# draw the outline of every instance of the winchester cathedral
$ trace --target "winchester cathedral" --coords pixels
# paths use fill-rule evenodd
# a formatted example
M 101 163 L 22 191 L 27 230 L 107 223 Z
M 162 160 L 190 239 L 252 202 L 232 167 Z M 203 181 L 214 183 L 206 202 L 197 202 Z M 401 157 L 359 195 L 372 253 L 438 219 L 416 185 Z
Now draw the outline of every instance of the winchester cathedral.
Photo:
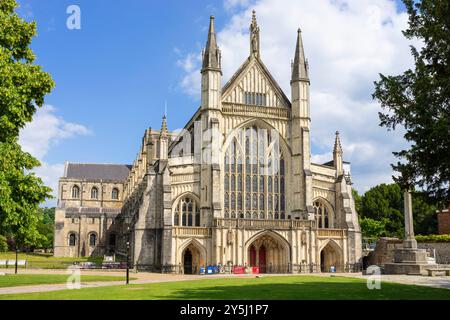
M 332 160 L 322 164 L 311 163 L 309 72 L 299 28 L 291 75 L 291 98 L 286 96 L 262 61 L 260 49 L 260 30 L 253 12 L 249 35 L 249 56 L 226 84 L 222 86 L 221 55 L 216 39 L 213 16 L 211 17 L 201 72 L 201 105 L 181 132 L 169 132 L 165 115 L 160 130 L 146 129 L 138 155 L 132 165 L 66 163 L 64 176 L 60 178 L 58 204 L 56 211 L 54 255 L 75 257 L 98 255 L 129 256 L 134 269 L 160 272 L 199 273 L 200 268 L 210 265 L 259 267 L 260 272 L 328 272 L 334 266 L 339 273 L 361 261 L 361 234 L 351 190 L 350 165 L 344 159 L 338 131 L 336 135 Z

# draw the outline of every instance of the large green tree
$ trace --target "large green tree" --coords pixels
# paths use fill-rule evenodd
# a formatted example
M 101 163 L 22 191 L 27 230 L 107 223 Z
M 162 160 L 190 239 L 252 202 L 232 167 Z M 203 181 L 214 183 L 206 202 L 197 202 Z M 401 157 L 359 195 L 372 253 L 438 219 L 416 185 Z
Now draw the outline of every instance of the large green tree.
M 49 197 L 51 191 L 31 170 L 41 164 L 32 155 L 23 151 L 18 143 L 19 131 L 26 123 L 31 121 L 36 109 L 44 104 L 44 97 L 52 90 L 54 83 L 50 75 L 42 70 L 40 66 L 34 64 L 35 56 L 29 47 L 32 39 L 36 33 L 36 26 L 34 22 L 29 23 L 20 18 L 15 11 L 17 4 L 15 0 L 0 0 L 0 7 L 0 233 L 13 238 L 20 245 L 34 245 L 43 239 L 37 229 L 39 218 L 39 204 Z
M 380 74 L 380 80 L 375 83 L 375 91 L 372 97 L 379 101 L 385 113 L 380 112 L 380 125 L 394 131 L 398 125 L 404 127 L 405 131 L 404 137 L 410 144 L 409 148 L 393 153 L 400 160 L 391 167 L 400 174 L 393 179 L 405 189 L 416 186 L 424 190 L 435 199 L 446 204 L 450 203 L 449 187 L 450 172 L 450 0 L 403 0 L 409 16 L 408 28 L 403 33 L 406 38 L 420 40 L 424 45 L 419 49 L 412 46 L 411 50 L 415 63 L 415 70 L 406 70 L 403 74 L 395 76 L 387 76 Z
M 359 214 L 360 218 L 360 223 L 363 235 L 370 238 L 377 238 L 381 236 L 399 237 L 402 238 L 404 234 L 404 204 L 403 193 L 399 184 L 381 184 L 374 187 L 367 191 L 361 198 L 361 202 Z M 414 229 L 416 234 L 434 234 L 437 230 L 436 207 L 432 201 L 425 193 L 421 192 L 412 191 L 413 216 L 414 222 Z

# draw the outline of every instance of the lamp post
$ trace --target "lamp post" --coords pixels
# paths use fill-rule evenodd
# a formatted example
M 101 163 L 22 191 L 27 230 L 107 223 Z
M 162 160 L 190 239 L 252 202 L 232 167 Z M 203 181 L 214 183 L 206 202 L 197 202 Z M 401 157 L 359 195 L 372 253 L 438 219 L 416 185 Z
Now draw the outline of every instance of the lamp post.
M 130 243 L 128 240 L 126 244 L 127 248 L 126 265 L 126 283 L 128 286 L 129 282 L 129 253 Z
M 126 240 L 127 240 L 126 245 L 126 283 L 128 286 L 129 282 L 129 274 L 130 262 L 129 264 L 130 256 L 129 258 L 130 252 L 130 227 L 132 220 L 132 216 L 129 214 L 128 213 L 125 217 L 126 229 L 127 229 L 126 236 L 127 237 Z
M 19 251 L 16 245 L 15 252 L 15 274 L 19 273 L 18 272 L 18 251 Z

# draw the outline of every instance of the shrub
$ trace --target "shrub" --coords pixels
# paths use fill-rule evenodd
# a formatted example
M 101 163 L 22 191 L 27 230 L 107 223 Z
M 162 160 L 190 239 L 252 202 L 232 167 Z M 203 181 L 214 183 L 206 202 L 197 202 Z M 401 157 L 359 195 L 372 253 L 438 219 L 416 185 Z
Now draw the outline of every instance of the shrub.
M 418 235 L 416 236 L 416 240 L 419 242 L 450 242 L 450 234 L 445 234 L 443 235 Z
M 6 252 L 8 250 L 8 246 L 7 242 L 6 237 L 5 237 L 1 235 L 0 236 L 0 252 Z

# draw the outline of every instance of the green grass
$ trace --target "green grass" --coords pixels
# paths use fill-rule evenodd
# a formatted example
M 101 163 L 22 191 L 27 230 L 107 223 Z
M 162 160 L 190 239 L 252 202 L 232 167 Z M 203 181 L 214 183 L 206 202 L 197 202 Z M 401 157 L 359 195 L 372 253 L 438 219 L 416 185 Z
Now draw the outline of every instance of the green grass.
M 367 299 L 450 299 L 450 290 L 419 286 L 388 283 L 382 283 L 381 290 L 368 290 L 365 280 L 345 277 L 292 276 L 271 277 L 267 276 L 260 278 L 229 278 L 145 284 L 112 286 L 48 292 L 35 294 L 0 295 L 0 299 L 44 299 L 59 300 L 72 299 L 85 300 L 116 299 L 120 300 L 133 299 L 201 299 L 237 299 L 241 300 L 264 299 L 344 299 L 348 300 Z
M 51 254 L 39 253 L 18 253 L 18 260 L 27 260 L 27 268 L 57 269 L 65 269 L 75 262 L 80 262 L 87 261 L 91 258 L 82 258 L 60 257 L 55 257 Z M 0 260 L 15 260 L 15 252 L 7 252 L 5 253 L 0 253 Z M 14 266 L 10 266 L 7 268 L 14 268 Z
M 65 283 L 67 280 L 69 275 L 59 275 L 53 274 L 49 275 L 29 274 L 25 274 L 9 275 L 4 276 L 0 276 L 0 288 L 22 286 L 31 285 L 54 284 Z M 119 276 L 104 276 L 86 275 L 82 275 L 80 279 L 82 283 L 85 282 L 115 281 L 125 281 L 125 277 Z

